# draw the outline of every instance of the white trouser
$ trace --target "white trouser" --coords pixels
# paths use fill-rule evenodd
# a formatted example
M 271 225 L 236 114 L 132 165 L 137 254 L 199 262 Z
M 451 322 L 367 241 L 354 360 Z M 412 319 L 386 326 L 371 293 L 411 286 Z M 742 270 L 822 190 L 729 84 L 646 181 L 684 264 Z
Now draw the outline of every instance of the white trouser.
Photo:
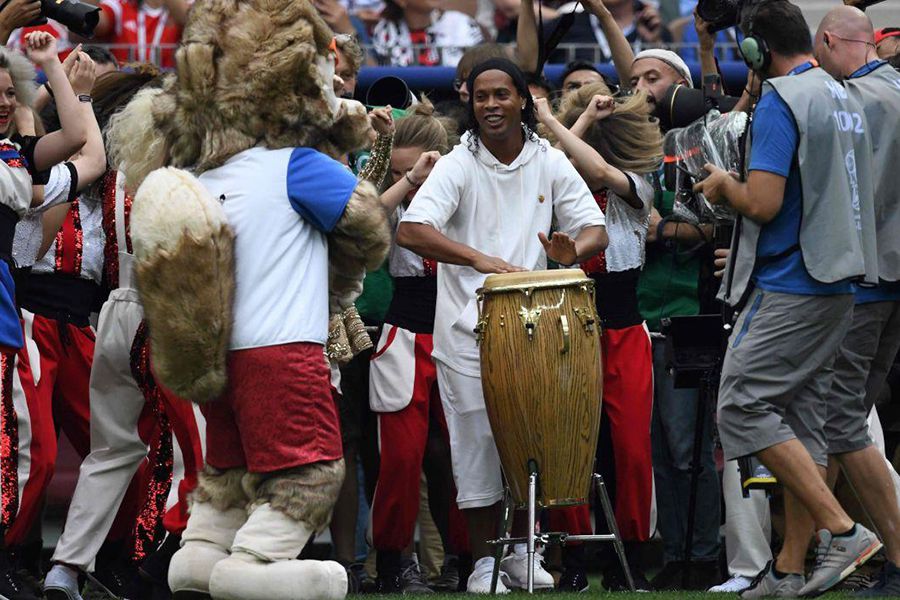
M 94 359 L 90 380 L 91 452 L 82 463 L 76 489 L 73 496 L 63 533 L 58 543 L 52 560 L 92 571 L 95 558 L 112 524 L 132 478 L 148 451 L 148 446 L 138 435 L 138 421 L 144 408 L 145 400 L 132 375 L 130 364 L 130 353 L 135 334 L 144 314 L 135 290 L 121 288 L 112 291 L 100 313 Z
M 752 490 L 748 498 L 743 497 L 740 475 L 737 461 L 727 461 L 724 466 L 723 475 L 723 489 L 726 511 L 726 551 L 729 575 L 753 578 L 773 559 L 770 547 L 771 521 L 769 502 L 765 492 L 760 490 Z

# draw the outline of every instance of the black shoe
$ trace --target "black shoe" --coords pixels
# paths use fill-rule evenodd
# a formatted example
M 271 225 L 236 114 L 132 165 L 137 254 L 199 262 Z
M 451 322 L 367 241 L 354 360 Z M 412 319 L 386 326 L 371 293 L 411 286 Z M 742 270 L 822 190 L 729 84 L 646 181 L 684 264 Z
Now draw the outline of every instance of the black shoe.
M 0 597 L 9 600 L 41 600 L 41 595 L 40 591 L 36 592 L 32 590 L 32 583 L 23 579 L 22 574 L 16 566 L 10 556 L 4 551 L 0 551 Z
M 400 577 L 402 593 L 405 595 L 414 595 L 431 594 L 433 593 L 419 567 L 418 563 L 410 560 L 403 568 Z
M 181 536 L 176 534 L 169 534 L 160 546 L 143 561 L 138 569 L 140 577 L 145 581 L 150 583 L 154 586 L 165 586 L 168 590 L 168 585 L 167 580 L 169 567 L 172 557 L 180 548 L 181 540 Z
M 603 576 L 602 585 L 605 590 L 611 592 L 630 591 L 627 580 L 620 566 L 606 570 Z M 635 590 L 639 592 L 650 592 L 655 590 L 640 569 L 632 567 L 631 572 Z
M 879 574 L 877 582 L 869 588 L 862 589 L 854 594 L 855 597 L 895 597 L 900 596 L 900 569 L 891 562 L 886 561 L 882 570 Z
M 585 592 L 589 589 L 589 582 L 586 573 L 583 569 L 566 569 L 561 576 L 557 585 L 557 591 L 562 592 L 574 592 L 578 593 Z
M 653 579 L 651 584 L 655 590 L 661 591 L 682 590 L 683 571 L 685 563 L 681 561 L 669 561 L 664 567 Z
M 397 594 L 402 593 L 402 582 L 399 574 L 397 575 L 384 576 L 380 575 L 376 578 L 376 594 Z
M 722 577 L 717 560 L 695 560 L 690 563 L 690 565 L 684 564 L 684 569 L 689 569 L 686 587 L 682 589 L 694 591 L 705 591 L 718 584 L 722 581 Z
M 457 593 L 460 579 L 457 564 L 455 562 L 449 562 L 441 567 L 440 575 L 434 580 L 430 587 L 434 591 L 442 593 Z
M 371 578 L 365 568 L 365 565 L 357 562 L 345 566 L 348 578 L 348 594 L 374 594 L 378 588 L 375 580 Z
M 95 572 L 87 574 L 88 580 L 92 586 L 115 598 L 125 598 L 129 600 L 143 600 L 150 592 L 146 585 L 142 585 L 137 567 L 126 558 L 118 561 L 102 564 L 98 563 Z

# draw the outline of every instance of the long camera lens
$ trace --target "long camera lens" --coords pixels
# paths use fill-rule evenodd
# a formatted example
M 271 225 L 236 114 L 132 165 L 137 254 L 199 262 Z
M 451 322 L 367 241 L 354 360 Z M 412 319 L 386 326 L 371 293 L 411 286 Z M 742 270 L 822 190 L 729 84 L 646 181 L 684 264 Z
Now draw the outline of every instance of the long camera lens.
M 86 37 L 92 37 L 99 20 L 99 7 L 74 0 L 41 0 L 42 17 L 51 18 L 61 23 L 74 33 Z
M 738 21 L 741 4 L 741 0 L 699 0 L 697 7 L 697 13 L 709 26 L 710 31 L 717 32 L 728 28 L 737 25 Z

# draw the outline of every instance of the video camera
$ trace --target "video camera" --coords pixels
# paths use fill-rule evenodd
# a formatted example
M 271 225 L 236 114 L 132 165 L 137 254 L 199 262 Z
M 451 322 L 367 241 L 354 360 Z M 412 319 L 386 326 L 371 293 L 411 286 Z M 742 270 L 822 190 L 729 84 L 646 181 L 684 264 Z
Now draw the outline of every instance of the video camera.
M 709 163 L 726 170 L 740 173 L 743 169 L 746 135 L 748 130 L 749 116 L 743 112 L 729 112 L 724 115 L 714 108 L 686 127 L 669 130 L 664 139 L 664 176 L 666 188 L 676 194 L 673 210 L 674 219 L 691 224 L 712 223 L 715 227 L 716 242 L 726 246 L 730 238 L 729 234 L 735 215 L 730 207 L 710 204 L 702 194 L 693 193 L 693 185 L 705 177 L 704 165 Z
M 710 32 L 717 32 L 733 26 L 739 26 L 741 14 L 744 8 L 761 0 L 699 0 L 696 10 L 701 19 L 708 24 Z
M 30 23 L 26 27 L 34 27 L 44 25 L 51 19 L 59 22 L 72 32 L 84 37 L 92 37 L 94 30 L 99 22 L 100 8 L 77 0 L 41 0 L 41 16 Z M 0 6 L 0 13 L 4 9 L 11 0 L 4 0 Z

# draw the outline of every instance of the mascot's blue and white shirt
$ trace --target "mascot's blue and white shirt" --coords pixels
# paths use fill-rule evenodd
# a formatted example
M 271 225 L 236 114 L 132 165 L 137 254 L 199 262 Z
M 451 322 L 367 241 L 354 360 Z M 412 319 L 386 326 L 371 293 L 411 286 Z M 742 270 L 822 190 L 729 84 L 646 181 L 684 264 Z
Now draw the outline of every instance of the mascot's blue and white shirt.
M 328 327 L 328 249 L 326 235 L 336 226 L 357 184 L 357 179 L 342 164 L 311 148 L 292 148 L 273 150 L 256 147 L 237 154 L 220 167 L 203 173 L 199 178 L 212 195 L 222 202 L 228 221 L 235 234 L 235 282 L 234 322 L 230 349 L 237 350 L 300 342 L 326 343 Z

